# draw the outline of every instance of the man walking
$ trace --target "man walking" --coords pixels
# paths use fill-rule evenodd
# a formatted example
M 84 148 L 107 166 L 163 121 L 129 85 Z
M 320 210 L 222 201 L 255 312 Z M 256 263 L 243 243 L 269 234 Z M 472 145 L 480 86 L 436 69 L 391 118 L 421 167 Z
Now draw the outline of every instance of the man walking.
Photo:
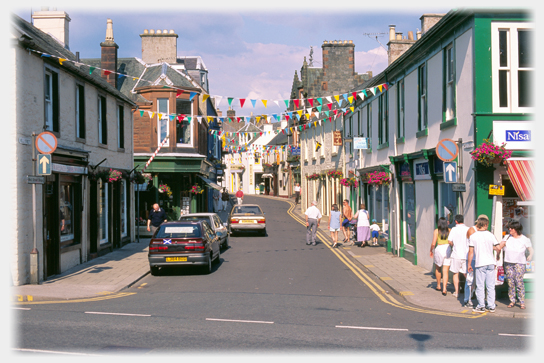
M 238 191 L 237 191 L 235 195 L 237 199 L 237 204 L 240 205 L 242 204 L 243 200 L 244 194 L 241 187 L 240 187 Z
M 342 225 L 342 230 L 344 237 L 343 243 L 349 242 L 350 238 L 349 223 L 353 217 L 353 213 L 351 207 L 349 206 L 349 202 L 347 199 L 343 201 L 343 206 L 342 213 L 344 220 L 343 218 Z
M 312 201 L 310 207 L 306 210 L 305 215 L 307 229 L 306 242 L 307 245 L 310 245 L 310 243 L 315 246 L 316 244 L 316 233 L 320 223 L 322 216 L 321 212 L 319 210 L 316 206 L 318 201 Z
M 224 211 L 227 209 L 228 203 L 228 202 L 230 198 L 229 194 L 226 188 L 224 188 L 223 191 L 221 199 L 222 199 L 222 206 L 221 210 Z
M 453 282 L 455 291 L 453 294 L 454 297 L 458 297 L 459 289 L 459 273 L 463 274 L 466 279 L 467 267 L 467 260 L 469 247 L 466 235 L 469 227 L 464 224 L 464 215 L 456 215 L 454 218 L 455 226 L 450 231 L 448 238 L 448 242 L 452 248 L 450 270 L 453 274 Z M 470 286 L 468 286 L 468 280 L 466 280 L 464 292 L 464 306 L 468 303 L 471 295 Z
M 152 210 L 150 211 L 147 223 L 147 231 L 150 231 L 153 235 L 157 229 L 163 222 L 167 222 L 167 217 L 166 213 L 164 209 L 160 208 L 158 203 L 155 203 Z
M 493 234 L 487 230 L 489 222 L 489 218 L 480 216 L 476 222 L 475 229 L 477 230 L 469 237 L 469 246 L 468 261 L 472 261 L 473 255 L 475 259 L 476 296 L 478 304 L 473 310 L 473 312 L 483 313 L 488 312 L 495 313 L 495 269 L 496 259 L 493 254 L 493 250 L 500 252 L 498 245 L 499 243 Z M 469 264 L 468 269 L 469 272 L 474 269 Z M 485 295 L 487 291 L 487 308 L 486 306 Z
M 299 203 L 301 188 L 299 183 L 296 183 L 295 187 L 294 188 L 296 198 L 295 200 L 295 204 L 297 204 Z

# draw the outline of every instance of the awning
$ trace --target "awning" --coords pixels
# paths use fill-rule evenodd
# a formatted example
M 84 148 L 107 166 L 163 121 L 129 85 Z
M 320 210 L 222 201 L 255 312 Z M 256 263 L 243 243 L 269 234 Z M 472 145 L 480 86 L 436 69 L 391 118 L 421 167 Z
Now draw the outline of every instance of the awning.
M 261 177 L 264 178 L 273 178 L 273 176 L 274 175 L 270 174 L 266 173 L 268 174 L 262 174 Z
M 219 185 L 200 175 L 197 176 L 200 178 L 210 187 L 218 190 L 221 191 L 222 189 Z
M 530 159 L 516 159 L 512 158 L 507 160 L 507 172 L 514 187 L 519 197 L 524 201 L 529 201 L 534 199 L 534 160 Z

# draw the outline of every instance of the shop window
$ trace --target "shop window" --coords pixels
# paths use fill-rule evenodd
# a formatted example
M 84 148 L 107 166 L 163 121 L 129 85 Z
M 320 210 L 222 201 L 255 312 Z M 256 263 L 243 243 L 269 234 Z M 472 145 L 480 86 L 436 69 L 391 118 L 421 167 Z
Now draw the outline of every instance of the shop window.
M 415 187 L 413 183 L 403 183 L 403 217 L 405 224 L 405 232 L 404 230 L 406 244 L 410 245 L 415 246 L 416 242 L 416 232 L 415 199 Z
M 101 245 L 105 244 L 109 242 L 108 235 L 108 184 L 100 180 L 99 189 L 99 212 L 98 210 L 99 218 L 99 237 Z
M 72 184 L 66 183 L 61 183 L 60 186 L 59 198 L 60 218 L 60 231 L 61 229 L 60 237 L 61 247 L 69 245 L 74 242 L 74 220 L 75 222 L 74 213 L 74 189 Z
M 125 179 L 122 179 L 120 183 L 120 203 L 121 201 L 120 210 L 121 216 L 120 220 L 121 224 L 121 236 L 125 238 L 128 234 L 127 217 L 127 184 Z
M 450 225 L 454 224 L 454 217 L 458 212 L 457 193 L 453 191 L 453 184 L 440 182 L 439 185 L 439 193 L 438 216 L 441 217 L 445 217 Z

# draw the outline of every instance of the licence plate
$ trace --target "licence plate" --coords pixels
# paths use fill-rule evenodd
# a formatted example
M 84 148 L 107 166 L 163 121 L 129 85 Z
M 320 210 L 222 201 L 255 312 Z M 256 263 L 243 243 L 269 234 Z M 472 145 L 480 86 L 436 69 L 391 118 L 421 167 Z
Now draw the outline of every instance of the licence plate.
M 166 257 L 166 262 L 182 262 L 187 261 L 187 257 Z
M 256 221 L 254 220 L 240 220 L 240 223 L 256 223 Z

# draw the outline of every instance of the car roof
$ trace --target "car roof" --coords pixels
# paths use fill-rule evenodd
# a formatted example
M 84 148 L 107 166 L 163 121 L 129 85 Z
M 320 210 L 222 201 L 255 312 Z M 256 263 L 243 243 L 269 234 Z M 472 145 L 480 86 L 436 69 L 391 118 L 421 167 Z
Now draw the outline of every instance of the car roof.
M 203 217 L 217 215 L 216 213 L 190 213 L 188 214 L 184 214 L 180 216 L 180 218 L 185 217 L 189 217 L 194 216 L 199 217 Z
M 207 223 L 206 221 L 198 220 L 190 220 L 188 221 L 170 221 L 162 223 L 161 226 L 168 225 L 185 225 L 200 224 L 205 222 Z

